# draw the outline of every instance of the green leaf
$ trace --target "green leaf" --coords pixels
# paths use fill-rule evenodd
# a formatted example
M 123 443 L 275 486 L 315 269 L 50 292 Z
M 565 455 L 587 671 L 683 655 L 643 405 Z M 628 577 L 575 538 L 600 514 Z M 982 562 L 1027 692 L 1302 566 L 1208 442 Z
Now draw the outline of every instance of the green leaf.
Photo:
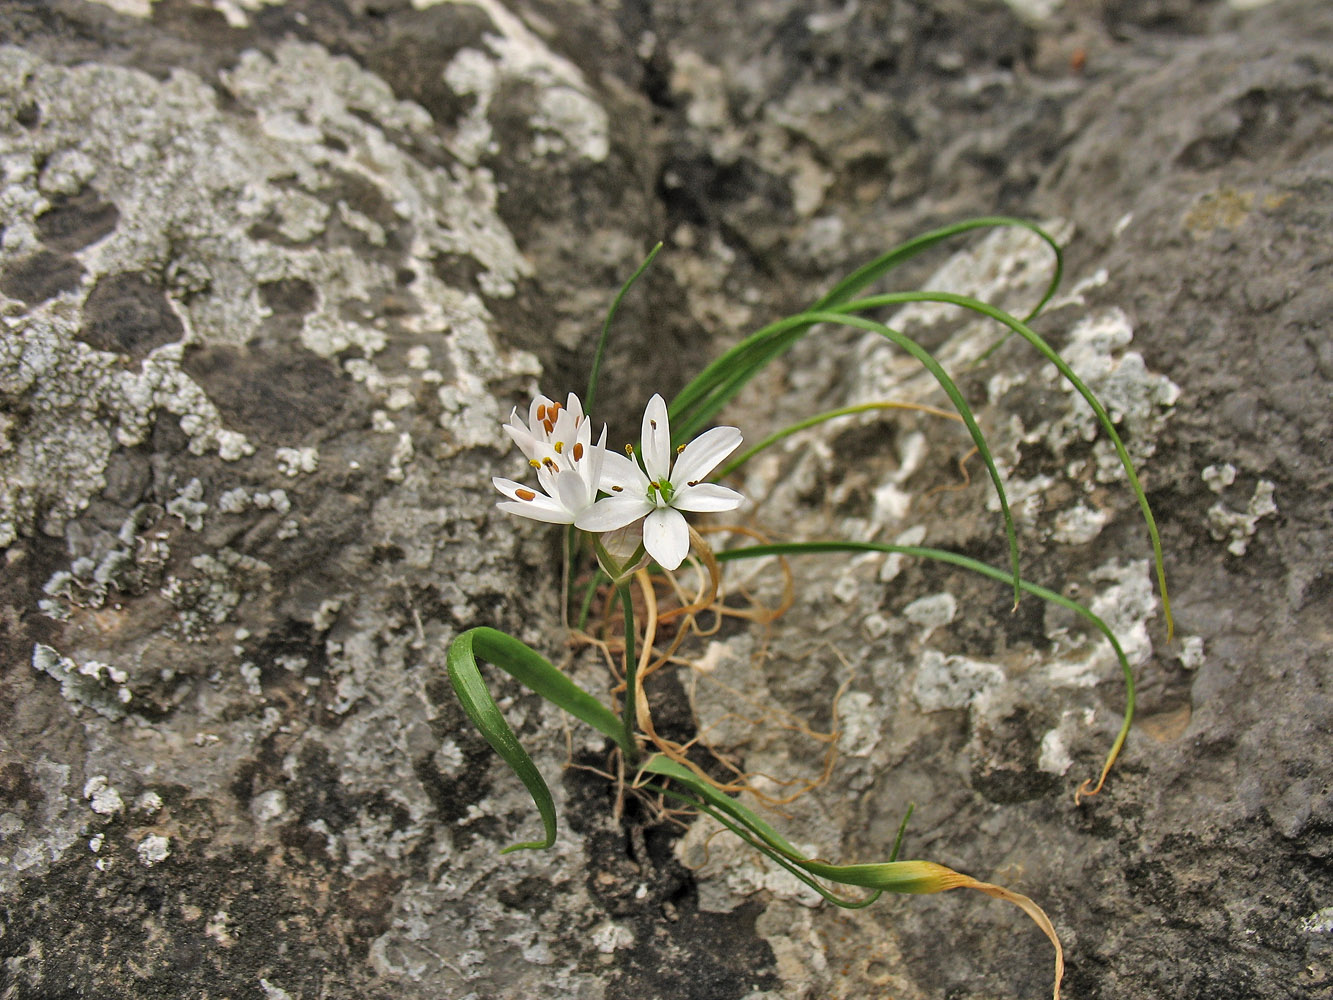
M 952 414 L 920 404 L 886 401 L 850 405 L 823 412 L 793 423 L 769 435 L 731 460 L 714 474 L 714 478 L 723 479 L 739 468 L 760 452 L 801 431 L 825 422 L 843 417 L 877 410 L 902 409 L 926 412 L 952 419 L 961 419 Z
M 636 271 L 621 287 L 606 315 L 591 367 L 588 386 L 584 401 L 585 413 L 591 413 L 594 409 L 600 373 L 613 319 L 624 297 L 650 265 L 664 245 L 659 241 L 652 249 Z
M 916 291 L 873 296 L 844 304 L 835 311 L 855 312 L 914 302 L 935 302 L 955 305 L 989 317 L 1023 338 L 1054 366 L 1060 374 L 1081 396 L 1093 411 L 1100 425 L 1111 441 L 1138 502 L 1150 536 L 1156 572 L 1169 639 L 1175 630 L 1164 568 L 1164 558 L 1158 529 L 1150 506 L 1132 461 L 1109 415 L 1099 400 L 1063 359 L 1045 340 L 1022 321 L 1002 310 L 969 296 L 937 291 Z
M 548 849 L 554 842 L 556 831 L 555 807 L 548 786 L 493 700 L 480 674 L 478 656 L 492 663 L 535 692 L 617 742 L 624 749 L 630 747 L 630 740 L 618 716 L 561 673 L 554 665 L 518 639 L 492 628 L 478 627 L 460 634 L 451 644 L 447 657 L 447 672 L 454 691 L 467 715 L 494 749 L 522 781 L 534 801 L 544 825 L 545 839 L 511 845 L 501 853 L 522 849 Z
M 1030 319 L 1037 315 L 1054 294 L 1061 279 L 1063 266 L 1062 253 L 1053 238 L 1038 226 L 1022 219 L 996 216 L 965 220 L 921 235 L 903 243 L 856 270 L 813 304 L 808 311 L 772 323 L 747 337 L 707 366 L 671 401 L 670 412 L 675 443 L 690 439 L 711 420 L 716 413 L 768 364 L 794 346 L 814 325 L 811 313 L 838 309 L 860 291 L 882 278 L 891 270 L 940 243 L 976 229 L 1000 227 L 1015 227 L 1031 231 L 1048 244 L 1054 254 L 1053 275 L 1041 299 L 1026 318 Z

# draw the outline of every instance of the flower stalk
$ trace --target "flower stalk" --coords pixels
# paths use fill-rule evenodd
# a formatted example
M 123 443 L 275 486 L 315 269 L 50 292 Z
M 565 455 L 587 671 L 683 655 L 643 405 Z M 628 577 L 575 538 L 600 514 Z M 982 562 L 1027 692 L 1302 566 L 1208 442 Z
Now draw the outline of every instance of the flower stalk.
M 625 731 L 629 734 L 629 745 L 625 753 L 627 766 L 637 768 L 640 757 L 635 737 L 639 691 L 638 664 L 638 654 L 636 648 L 636 629 L 631 592 L 627 580 L 617 583 L 616 592 L 623 611 L 624 629 L 624 659 L 625 693 L 622 709 L 622 720 Z

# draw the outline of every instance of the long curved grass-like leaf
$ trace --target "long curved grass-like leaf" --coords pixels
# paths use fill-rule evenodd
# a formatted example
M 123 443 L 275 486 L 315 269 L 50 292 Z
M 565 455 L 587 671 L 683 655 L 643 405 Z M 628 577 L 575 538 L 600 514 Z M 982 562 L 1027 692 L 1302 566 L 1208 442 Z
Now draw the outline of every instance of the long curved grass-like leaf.
M 877 410 L 898 409 L 914 410 L 951 419 L 962 420 L 957 415 L 922 404 L 887 401 L 880 401 L 852 405 L 823 412 L 796 422 L 769 435 L 734 458 L 714 474 L 716 478 L 723 479 L 761 452 L 796 433 L 833 419 Z
M 957 553 L 933 548 L 873 542 L 843 541 L 813 541 L 746 546 L 716 553 L 718 563 L 746 558 L 846 552 L 880 552 L 934 560 L 958 566 L 1005 583 L 1010 582 L 1011 576 L 1001 569 Z M 1135 682 L 1131 665 L 1112 629 L 1102 619 L 1080 603 L 1056 592 L 1021 579 L 1021 588 L 1033 596 L 1065 608 L 1081 616 L 1101 632 L 1110 645 L 1121 667 L 1126 690 L 1126 707 L 1121 727 L 1105 760 L 1095 787 L 1089 789 L 1090 780 L 1080 788 L 1078 795 L 1094 795 L 1100 791 L 1128 736 L 1135 712 Z
M 795 345 L 816 321 L 808 319 L 808 313 L 837 309 L 862 290 L 883 277 L 894 268 L 942 242 L 976 229 L 1002 227 L 1022 228 L 1032 232 L 1048 244 L 1054 254 L 1053 275 L 1041 299 L 1026 318 L 1034 318 L 1055 293 L 1062 276 L 1063 266 L 1062 252 L 1053 238 L 1038 226 L 1025 220 L 1000 215 L 966 220 L 937 229 L 906 241 L 855 271 L 818 300 L 805 312 L 769 324 L 744 339 L 704 368 L 671 402 L 670 413 L 676 442 L 690 439 L 764 367 Z
M 1094 394 L 1055 350 L 1023 321 L 1002 310 L 969 296 L 937 291 L 915 291 L 872 296 L 840 305 L 835 311 L 860 311 L 915 302 L 934 302 L 954 305 L 986 316 L 1005 326 L 1028 342 L 1053 365 L 1064 379 L 1076 390 L 1089 406 L 1112 443 L 1138 502 L 1150 536 L 1168 639 L 1173 635 L 1174 625 L 1165 573 L 1163 552 L 1158 529 L 1149 503 L 1129 454 L 1108 413 Z
M 590 369 L 588 388 L 584 400 L 585 412 L 591 413 L 594 409 L 602 364 L 609 337 L 611 325 L 620 305 L 626 294 L 648 268 L 664 245 L 659 241 L 652 249 L 638 268 L 622 286 L 613 301 L 606 315 Z
M 1018 542 L 1005 488 L 988 446 L 971 410 L 954 381 L 931 354 L 909 337 L 884 324 L 862 317 L 831 312 L 813 312 L 805 314 L 816 318 L 817 322 L 837 322 L 840 315 L 842 322 L 880 334 L 905 350 L 933 376 L 952 402 L 967 428 L 996 490 L 1001 509 L 1009 550 L 1015 606 L 1019 600 L 1021 590 Z
M 516 638 L 492 628 L 478 627 L 459 634 L 451 644 L 447 657 L 447 674 L 463 709 L 488 742 L 523 782 L 540 814 L 544 827 L 544 840 L 513 844 L 501 853 L 522 849 L 548 849 L 554 842 L 556 831 L 555 807 L 548 786 L 495 703 L 484 683 L 477 661 L 479 657 L 494 664 L 544 698 L 600 731 L 626 750 L 632 744 L 618 716 L 560 672 L 553 664 Z
M 944 241 L 977 229 L 1010 227 L 1024 229 L 1034 234 L 1047 244 L 1054 256 L 1052 275 L 1041 298 L 1024 319 L 1029 320 L 1037 316 L 1054 295 L 1062 279 L 1063 271 L 1063 251 L 1053 237 L 1040 226 L 1025 219 L 1003 216 L 988 216 L 965 220 L 930 231 L 903 243 L 853 272 L 813 305 L 812 310 L 831 309 L 847 301 L 897 266 Z
M 1054 1000 L 1059 1000 L 1064 964 L 1060 940 L 1044 911 L 1029 898 L 1004 887 L 987 883 L 934 862 L 915 860 L 865 864 L 837 865 L 804 856 L 756 812 L 710 785 L 681 764 L 657 754 L 643 763 L 639 773 L 657 774 L 688 789 L 687 800 L 693 799 L 711 816 L 836 904 L 851 907 L 866 905 L 883 892 L 929 894 L 967 887 L 1010 902 L 1026 912 L 1055 947 Z M 815 878 L 871 890 L 871 899 L 850 902 L 820 885 Z

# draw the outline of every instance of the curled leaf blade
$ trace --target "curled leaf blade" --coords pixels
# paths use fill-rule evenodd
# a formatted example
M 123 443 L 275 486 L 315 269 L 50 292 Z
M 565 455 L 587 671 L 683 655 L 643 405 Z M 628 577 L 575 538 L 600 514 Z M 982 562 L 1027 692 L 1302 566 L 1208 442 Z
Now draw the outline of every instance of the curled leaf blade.
M 505 848 L 502 853 L 523 849 L 546 849 L 554 843 L 557 828 L 554 802 L 547 784 L 500 711 L 485 684 L 477 661 L 479 656 L 495 665 L 546 699 L 625 746 L 629 739 L 617 716 L 559 671 L 553 664 L 519 640 L 492 628 L 478 627 L 456 636 L 447 653 L 446 668 L 452 686 L 467 716 L 526 787 L 543 821 L 544 839 L 521 842 Z

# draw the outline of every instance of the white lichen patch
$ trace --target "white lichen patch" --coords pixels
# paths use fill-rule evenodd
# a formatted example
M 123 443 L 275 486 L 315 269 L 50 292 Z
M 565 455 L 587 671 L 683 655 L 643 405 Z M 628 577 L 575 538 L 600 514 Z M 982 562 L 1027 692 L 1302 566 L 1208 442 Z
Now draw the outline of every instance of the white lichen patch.
M 79 322 L 67 310 L 51 310 L 27 316 L 5 317 L 0 335 L 0 397 L 26 400 L 27 415 L 22 436 L 0 451 L 0 545 L 6 545 L 35 525 L 49 534 L 59 535 L 67 520 L 77 515 L 104 485 L 107 458 L 116 447 L 140 444 L 151 426 L 153 413 L 159 409 L 178 415 L 196 453 L 226 448 L 229 457 L 240 457 L 249 447 L 243 438 L 224 440 L 219 415 L 196 385 L 179 371 L 178 360 L 167 347 L 156 350 L 135 371 L 118 364 L 115 357 L 78 342 Z
M 190 531 L 201 531 L 203 524 L 203 516 L 209 509 L 208 504 L 202 500 L 203 488 L 201 481 L 196 477 L 190 480 L 173 499 L 167 502 L 166 507 L 167 513 L 178 517 Z
M 136 850 L 142 864 L 150 868 L 166 860 L 171 855 L 170 842 L 168 837 L 151 833 L 137 845 Z
M 624 925 L 608 920 L 594 928 L 590 935 L 590 941 L 598 952 L 609 955 L 618 950 L 634 947 L 635 938 L 632 930 Z
M 1333 933 L 1333 905 L 1311 913 L 1300 921 L 1300 930 L 1306 933 Z
M 1090 507 L 1081 502 L 1073 507 L 1059 512 L 1055 515 L 1052 536 L 1054 540 L 1063 544 L 1080 545 L 1085 544 L 1095 539 L 1109 520 L 1110 516 L 1108 512 Z
M 948 592 L 936 593 L 918 598 L 907 605 L 902 612 L 904 618 L 911 623 L 929 629 L 948 624 L 954 620 L 957 612 L 957 599 Z
M 875 705 L 872 696 L 862 690 L 846 693 L 838 702 L 838 752 L 847 757 L 869 757 L 880 741 L 882 733 L 883 708 Z
M 458 94 L 475 96 L 475 101 L 450 144 L 450 151 L 471 166 L 493 148 L 493 133 L 488 117 L 496 94 L 505 83 L 522 82 L 535 90 L 537 106 L 528 123 L 534 133 L 533 150 L 539 157 L 569 152 L 591 162 L 601 162 L 609 153 L 609 119 L 606 112 L 591 96 L 581 73 L 573 63 L 552 51 L 517 17 L 496 0 L 469 0 L 486 13 L 498 31 L 485 35 L 486 52 L 466 47 L 443 69 L 445 82 Z M 418 8 L 433 6 L 438 0 L 415 0 Z
M 280 472 L 289 477 L 295 477 L 302 474 L 309 474 L 315 472 L 319 465 L 319 451 L 313 447 L 301 447 L 299 448 L 278 448 L 275 453 L 275 460 Z
M 1259 480 L 1244 512 L 1232 510 L 1220 501 L 1213 505 L 1207 512 L 1207 525 L 1212 538 L 1227 542 L 1227 551 L 1236 556 L 1243 556 L 1246 552 L 1251 538 L 1256 534 L 1259 520 L 1274 515 L 1279 511 L 1274 500 L 1275 486 L 1270 480 Z
M 153 0 L 92 0 L 92 2 L 98 3 L 109 8 L 119 14 L 149 19 L 152 15 L 152 8 Z
M 400 432 L 385 473 L 385 480 L 392 482 L 403 482 L 406 477 L 406 467 L 415 458 L 415 452 L 411 437 L 408 432 Z
M 32 666 L 56 679 L 60 684 L 61 694 L 66 700 L 92 709 L 99 714 L 114 720 L 123 718 L 133 698 L 132 690 L 127 686 L 128 674 L 112 665 L 90 660 L 80 663 L 41 643 L 33 645 Z
M 429 265 L 439 254 L 469 255 L 482 266 L 477 279 L 488 295 L 512 295 L 517 280 L 532 271 L 496 212 L 496 182 L 485 169 L 429 167 L 386 137 L 389 130 L 442 152 L 439 134 L 424 108 L 395 99 L 385 82 L 316 45 L 281 44 L 272 57 L 249 51 L 224 78 L 241 112 L 219 109 L 215 89 L 185 70 L 160 81 L 136 71 L 106 64 L 54 65 L 18 48 L 0 48 L 0 120 L 13 122 L 19 108 L 33 99 L 43 107 L 42 129 L 0 129 L 0 204 L 5 220 L 0 265 L 40 249 L 35 220 L 57 198 L 89 187 L 115 202 L 119 219 L 110 234 L 76 253 L 84 274 L 78 286 L 35 305 L 1 299 L 0 395 L 24 400 L 23 434 L 8 420 L 0 430 L 0 546 L 35 527 L 57 535 L 102 487 L 109 453 L 142 442 L 160 410 L 176 415 L 195 455 L 215 451 L 227 461 L 254 453 L 246 436 L 226 426 L 205 390 L 181 369 L 185 344 L 244 344 L 253 340 L 272 312 L 256 290 L 262 283 L 302 280 L 319 291 L 301 326 L 301 344 L 326 358 L 352 348 L 368 359 L 388 343 L 383 318 L 367 308 L 404 268 L 418 276 L 412 290 L 422 307 L 400 322 L 415 333 L 446 339 L 440 367 L 469 374 L 452 398 L 455 409 L 466 412 L 484 398 L 489 380 L 536 372 L 529 355 L 499 350 L 488 336 L 489 317 L 479 297 L 447 288 Z M 155 346 L 135 364 L 81 342 L 84 298 L 102 275 L 164 270 L 167 306 L 181 322 L 180 340 Z M 409 237 L 397 259 L 318 239 L 335 216 L 374 246 L 394 224 Z M 375 219 L 340 193 L 348 178 L 383 199 Z M 280 239 L 258 235 L 268 226 Z
M 85 783 L 83 790 L 84 798 L 89 801 L 89 807 L 96 813 L 100 815 L 114 815 L 124 811 L 124 801 L 118 790 L 110 784 L 109 779 L 104 775 L 96 775 L 89 778 Z
M 879 581 L 885 583 L 891 582 L 900 574 L 905 556 L 897 553 L 891 553 L 886 556 L 877 575 Z M 901 533 L 894 539 L 893 544 L 901 546 L 920 546 L 925 541 L 926 535 L 925 525 L 913 525 Z
M 265 1000 L 294 1000 L 294 998 L 284 989 L 272 983 L 267 978 L 259 978 L 259 984 L 265 995 Z
M 185 639 L 199 642 L 214 635 L 216 626 L 227 620 L 248 591 L 266 586 L 272 569 L 263 561 L 224 547 L 214 554 L 206 553 L 193 557 L 188 564 L 194 573 L 183 576 L 168 576 L 160 593 L 178 609 L 178 626 Z
M 925 712 L 983 706 L 990 693 L 1004 684 L 1006 676 L 1002 668 L 996 665 L 956 655 L 946 655 L 936 650 L 927 649 L 921 653 L 912 686 L 912 696 Z
M 1168 377 L 1150 372 L 1139 352 L 1124 349 L 1133 339 L 1133 327 L 1124 311 L 1113 307 L 1093 313 L 1075 324 L 1061 353 L 1067 363 L 1104 407 L 1111 419 L 1126 435 L 1129 454 L 1137 463 L 1155 452 L 1155 442 L 1167 412 L 1179 397 L 1180 389 Z M 1053 421 L 1042 435 L 1057 455 L 1063 452 L 1066 442 L 1079 439 L 1097 442 L 1097 478 L 1101 481 L 1114 481 L 1124 478 L 1119 460 L 1090 407 L 1053 368 L 1047 372 L 1048 380 L 1059 385 L 1072 402 L 1072 411 Z M 1035 429 L 1029 432 L 1029 440 L 1034 440 Z
M 1008 5 L 1026 20 L 1034 22 L 1042 22 L 1047 20 L 1059 10 L 1063 4 L 1063 0 L 1004 0 Z
M 1226 487 L 1231 485 L 1235 482 L 1237 475 L 1237 468 L 1232 463 L 1221 463 L 1205 467 L 1200 476 L 1207 485 L 1209 489 L 1216 493 L 1221 494 Z
M 1204 639 L 1199 636 L 1184 636 L 1181 641 L 1181 647 L 1179 658 L 1181 665 L 1188 670 L 1197 670 L 1205 661 Z
M 284 989 L 273 984 L 267 978 L 260 978 L 259 983 L 265 995 L 265 1000 L 293 1000 L 292 996 Z
M 1059 776 L 1066 774 L 1073 764 L 1064 736 L 1059 729 L 1052 729 L 1044 734 L 1040 745 L 1037 765 L 1039 770 Z
M 1153 650 L 1148 625 L 1158 615 L 1150 560 L 1121 561 L 1113 560 L 1095 569 L 1091 575 L 1092 581 L 1106 585 L 1087 603 L 1090 610 L 1104 621 L 1116 636 L 1131 666 L 1137 666 L 1147 661 Z M 1086 637 L 1071 655 L 1063 655 L 1044 661 L 1041 671 L 1049 683 L 1064 686 L 1090 687 L 1120 673 L 1118 661 L 1113 650 L 1100 632 L 1086 626 L 1079 617 L 1076 626 Z M 1070 638 L 1064 626 L 1048 628 L 1048 636 L 1059 646 L 1069 646 Z
M 1046 773 L 1062 776 L 1068 773 L 1074 762 L 1069 748 L 1093 722 L 1094 714 L 1091 708 L 1079 711 L 1073 710 L 1062 712 L 1059 724 L 1054 728 L 1044 733 L 1040 744 L 1037 763 L 1038 769 Z

